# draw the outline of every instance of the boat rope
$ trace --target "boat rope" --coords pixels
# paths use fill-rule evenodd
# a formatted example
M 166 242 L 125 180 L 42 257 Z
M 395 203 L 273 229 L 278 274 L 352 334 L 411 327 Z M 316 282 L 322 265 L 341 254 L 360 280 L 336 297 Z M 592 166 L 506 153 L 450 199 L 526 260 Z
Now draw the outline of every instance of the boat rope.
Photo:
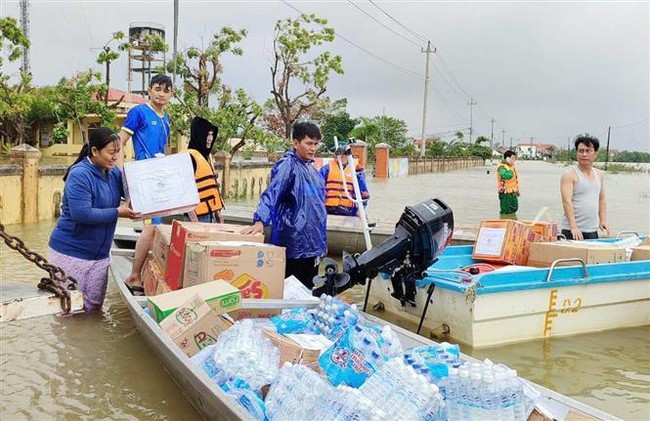
M 18 252 L 29 261 L 32 262 L 41 269 L 49 273 L 49 277 L 42 277 L 37 287 L 51 292 L 60 298 L 61 306 L 64 314 L 70 313 L 71 308 L 71 303 L 70 290 L 77 290 L 77 281 L 74 277 L 66 275 L 64 271 L 59 267 L 51 264 L 40 254 L 29 249 L 25 244 L 23 240 L 6 232 L 4 225 L 0 222 L 0 235 L 8 247 Z

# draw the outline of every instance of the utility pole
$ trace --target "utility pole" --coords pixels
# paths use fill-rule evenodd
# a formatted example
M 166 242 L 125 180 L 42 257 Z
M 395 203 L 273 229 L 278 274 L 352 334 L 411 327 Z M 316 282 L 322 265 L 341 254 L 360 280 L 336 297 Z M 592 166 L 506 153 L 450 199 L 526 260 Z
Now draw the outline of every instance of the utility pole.
M 28 0 L 20 0 L 19 4 L 20 12 L 20 21 L 21 29 L 25 37 L 29 40 L 29 28 L 30 24 L 29 19 L 29 7 Z M 23 47 L 22 55 L 22 59 L 21 72 L 28 74 L 31 72 L 30 63 L 30 54 L 29 47 Z
M 176 87 L 176 73 L 177 53 L 178 31 L 178 26 L 179 4 L 179 0 L 174 0 L 173 10 L 174 16 L 173 40 L 173 76 L 172 74 L 173 82 L 173 87 Z
M 473 125 L 473 106 L 477 104 L 478 103 L 472 99 L 474 98 L 469 98 L 471 99 L 470 103 L 467 104 L 470 105 L 470 129 L 468 143 L 470 144 L 472 143 Z
M 504 143 L 504 137 L 506 132 L 505 129 L 502 129 L 502 138 L 501 145 L 504 146 L 505 146 Z
M 426 53 L 425 81 L 424 88 L 424 92 L 423 115 L 422 120 L 421 141 L 420 156 L 425 157 L 425 146 L 426 142 L 425 135 L 426 122 L 428 93 L 429 79 L 430 71 L 429 73 L 430 65 L 430 53 L 435 52 L 435 48 L 431 52 L 431 45 L 430 41 L 427 41 L 427 46 L 426 50 L 422 49 L 421 50 L 422 53 Z
M 533 157 L 533 136 L 531 136 L 530 139 L 530 153 L 532 159 Z M 535 155 L 537 155 L 536 153 Z
M 494 128 L 494 124 L 496 120 L 493 117 L 491 120 L 491 129 L 490 146 L 491 150 L 493 150 L 493 146 Z
M 569 162 L 571 161 L 570 157 L 570 153 L 571 145 L 570 147 L 571 141 L 571 136 L 567 137 L 567 162 Z
M 607 138 L 606 153 L 605 170 L 606 172 L 608 168 L 609 154 L 610 138 L 611 126 L 608 126 L 608 133 Z
M 508 149 L 512 150 L 513 144 L 513 138 L 511 135 L 510 140 L 510 148 Z

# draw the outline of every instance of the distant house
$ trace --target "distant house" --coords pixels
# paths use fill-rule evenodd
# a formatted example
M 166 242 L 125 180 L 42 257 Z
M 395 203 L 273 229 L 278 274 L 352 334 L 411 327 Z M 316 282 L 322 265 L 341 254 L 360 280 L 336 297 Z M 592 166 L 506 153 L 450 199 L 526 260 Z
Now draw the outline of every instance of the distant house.
M 84 139 L 84 134 L 87 136 L 89 130 L 100 126 L 100 117 L 95 114 L 90 114 L 83 117 L 79 123 L 73 120 L 67 120 L 68 139 L 66 143 L 54 144 L 51 139 L 53 123 L 45 123 L 39 126 L 38 131 L 35 136 L 43 156 L 70 155 L 76 155 L 79 151 Z M 137 105 L 147 103 L 147 99 L 141 96 L 127 93 L 117 89 L 109 88 L 108 93 L 108 103 L 113 104 L 120 103 L 115 107 L 116 115 L 114 123 L 118 128 L 122 126 L 129 110 Z
M 557 146 L 551 144 L 535 143 L 520 143 L 516 145 L 515 151 L 518 157 L 522 158 L 535 159 L 545 159 L 552 158 L 558 150 Z

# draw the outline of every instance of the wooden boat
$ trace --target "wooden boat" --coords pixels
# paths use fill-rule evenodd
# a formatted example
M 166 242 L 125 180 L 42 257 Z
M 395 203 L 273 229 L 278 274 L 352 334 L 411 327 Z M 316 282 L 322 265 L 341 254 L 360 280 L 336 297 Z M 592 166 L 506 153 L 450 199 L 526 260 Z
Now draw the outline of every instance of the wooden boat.
M 371 285 L 368 302 L 372 306 L 382 302 L 384 309 L 402 319 L 418 322 L 428 301 L 429 305 L 422 321 L 424 327 L 434 331 L 446 333 L 452 341 L 464 343 L 476 348 L 486 347 L 563 335 L 569 335 L 650 324 L 650 261 L 623 262 L 617 263 L 558 267 L 554 265 L 549 268 L 512 267 L 472 276 L 458 269 L 479 263 L 471 258 L 472 246 L 450 246 L 440 255 L 438 261 L 428 269 L 427 275 L 419 284 L 415 307 L 405 306 L 391 296 L 391 283 L 377 278 Z M 432 291 L 431 300 L 428 300 L 428 291 Z
M 352 253 L 363 253 L 366 249 L 362 224 L 360 218 L 347 216 L 328 215 L 327 226 L 327 237 L 328 251 L 330 255 L 340 255 L 343 250 Z M 252 216 L 254 212 L 254 208 L 230 205 L 222 211 L 226 223 L 248 225 L 252 224 Z M 120 248 L 133 248 L 138 235 L 136 231 L 140 226 L 129 223 L 120 223 L 116 228 L 115 239 Z M 370 234 L 372 244 L 376 246 L 391 236 L 394 232 L 396 221 L 377 220 Z M 452 244 L 472 244 L 476 237 L 476 230 L 472 228 L 455 228 Z
M 145 298 L 132 296 L 124 283 L 130 271 L 132 261 L 129 257 L 115 253 L 111 257 L 111 271 L 119 291 L 130 312 L 141 335 L 159 357 L 186 397 L 206 419 L 231 420 L 252 420 L 241 406 L 214 385 L 205 373 L 191 362 L 159 327 L 153 319 L 144 312 Z M 540 394 L 539 405 L 552 412 L 557 420 L 563 420 L 570 412 L 585 416 L 589 419 L 604 420 L 616 420 L 617 418 L 538 385 L 525 381 L 523 382 Z M 432 341 L 391 324 L 392 329 L 399 335 L 402 345 L 406 349 L 417 346 L 432 345 Z M 369 319 L 381 325 L 390 324 L 367 314 Z M 282 305 L 284 307 L 291 302 L 284 301 Z M 470 357 L 462 356 L 466 359 L 474 360 Z

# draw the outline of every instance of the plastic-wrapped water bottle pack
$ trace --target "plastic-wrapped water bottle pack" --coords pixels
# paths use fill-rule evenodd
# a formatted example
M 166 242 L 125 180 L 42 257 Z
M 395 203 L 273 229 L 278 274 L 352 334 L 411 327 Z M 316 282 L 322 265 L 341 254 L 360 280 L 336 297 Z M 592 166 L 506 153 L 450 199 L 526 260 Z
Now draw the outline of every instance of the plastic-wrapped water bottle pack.
M 378 325 L 357 323 L 348 327 L 336 342 L 319 357 L 319 365 L 330 382 L 335 385 L 344 384 L 354 387 L 358 387 L 388 359 L 402 355 L 402 348 L 398 338 L 387 325 L 382 329 Z
M 350 305 L 338 299 L 328 295 L 324 294 L 320 297 L 318 306 L 311 311 L 314 318 L 314 322 L 320 332 L 331 340 L 335 340 L 344 332 L 346 328 L 357 324 L 361 317 L 356 305 Z
M 271 421 L 308 420 L 339 420 L 343 421 L 362 420 L 371 421 L 385 419 L 382 412 L 374 407 L 373 403 L 361 394 L 359 390 L 345 387 L 335 388 L 314 371 L 302 365 L 294 365 L 290 363 L 285 363 L 270 389 L 265 401 L 267 418 Z
M 361 393 L 378 407 L 384 414 L 384 419 L 391 420 L 434 420 L 441 419 L 441 411 L 444 406 L 443 399 L 437 386 L 429 382 L 426 377 L 418 373 L 410 366 L 404 363 L 403 359 L 399 357 L 387 361 L 372 375 L 366 381 L 359 389 Z
M 449 375 L 445 381 L 447 412 L 447 419 L 451 421 L 460 420 L 475 420 L 522 421 L 527 419 L 526 400 L 523 390 L 523 385 L 516 372 L 501 364 L 495 365 L 488 360 L 482 363 L 465 363 L 458 368 L 452 367 L 449 371 Z
M 251 389 L 258 391 L 263 386 L 271 383 L 277 374 L 279 363 L 279 350 L 273 344 L 249 318 L 237 323 L 222 333 L 219 337 L 212 356 L 216 370 L 222 372 L 225 378 L 235 377 L 247 382 Z

